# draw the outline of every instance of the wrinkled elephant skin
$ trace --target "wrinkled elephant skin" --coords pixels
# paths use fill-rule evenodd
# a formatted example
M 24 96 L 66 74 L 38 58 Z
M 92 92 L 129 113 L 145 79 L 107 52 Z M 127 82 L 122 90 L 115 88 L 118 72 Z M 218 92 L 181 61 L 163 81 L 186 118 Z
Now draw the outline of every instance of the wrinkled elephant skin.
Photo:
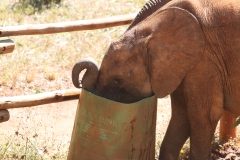
M 137 101 L 155 94 L 159 99 L 169 94 L 171 95 L 172 115 L 168 128 L 161 147 L 159 159 L 168 160 L 177 160 L 179 155 L 180 150 L 187 138 L 190 138 L 190 159 L 199 160 L 206 160 L 211 158 L 211 141 L 213 137 L 216 126 L 223 113 L 223 110 L 227 110 L 236 116 L 240 116 L 240 23 L 240 4 L 238 0 L 151 0 L 142 9 L 124 34 L 115 42 L 111 44 L 103 59 L 100 69 L 95 66 L 95 72 L 86 72 L 82 81 L 83 88 L 93 93 L 109 99 L 124 103 L 131 103 Z M 79 87 L 78 76 L 83 67 L 74 73 L 73 79 L 75 87 Z M 76 64 L 75 68 L 79 68 L 80 64 Z M 92 65 L 91 59 L 87 63 Z M 96 76 L 88 76 L 92 74 Z

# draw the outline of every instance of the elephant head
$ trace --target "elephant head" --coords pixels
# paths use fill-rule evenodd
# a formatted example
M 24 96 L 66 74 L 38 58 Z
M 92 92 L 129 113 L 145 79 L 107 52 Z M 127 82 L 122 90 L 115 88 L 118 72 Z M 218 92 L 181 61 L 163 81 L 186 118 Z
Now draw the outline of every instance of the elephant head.
M 131 103 L 155 94 L 159 99 L 173 92 L 182 81 L 187 74 L 198 62 L 202 56 L 205 44 L 205 38 L 197 19 L 190 13 L 183 9 L 173 7 L 156 10 L 158 4 L 148 5 L 152 3 L 148 3 L 147 7 L 143 8 L 142 10 L 124 34 L 120 37 L 118 41 L 112 42 L 103 59 L 99 71 L 95 62 L 89 59 L 81 61 L 74 66 L 73 71 L 73 84 L 77 87 L 79 87 L 79 74 L 83 69 L 88 68 L 82 80 L 82 84 L 83 88 L 93 93 L 106 98 L 120 102 L 127 103 Z M 150 7 L 151 12 L 147 11 Z

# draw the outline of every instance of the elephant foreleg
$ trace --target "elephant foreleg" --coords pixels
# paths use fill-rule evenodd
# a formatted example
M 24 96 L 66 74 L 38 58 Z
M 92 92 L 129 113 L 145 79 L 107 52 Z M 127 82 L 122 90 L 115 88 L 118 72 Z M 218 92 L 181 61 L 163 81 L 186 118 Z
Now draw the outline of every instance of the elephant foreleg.
M 172 115 L 168 128 L 161 146 L 159 160 L 177 160 L 179 155 L 179 153 L 183 145 L 189 136 L 190 135 L 189 128 L 189 123 L 187 115 L 187 107 L 183 93 L 180 85 L 171 95 Z
M 198 104 L 189 108 L 189 112 L 190 132 L 191 132 L 190 137 L 190 159 L 193 160 L 205 160 L 210 159 L 211 155 L 211 145 L 212 139 L 214 135 L 217 124 L 222 114 L 222 109 L 220 104 L 215 104 L 218 102 L 211 102 L 208 104 L 204 104 L 204 102 L 200 103 L 198 103 Z M 197 112 L 196 108 L 198 108 Z
M 213 67 L 207 68 L 203 67 L 205 64 L 201 64 L 185 79 L 184 88 L 184 93 L 188 108 L 188 117 L 190 125 L 190 160 L 209 160 L 211 157 L 211 147 L 212 139 L 214 135 L 217 124 L 223 113 L 224 99 L 223 90 L 221 80 L 216 72 Z

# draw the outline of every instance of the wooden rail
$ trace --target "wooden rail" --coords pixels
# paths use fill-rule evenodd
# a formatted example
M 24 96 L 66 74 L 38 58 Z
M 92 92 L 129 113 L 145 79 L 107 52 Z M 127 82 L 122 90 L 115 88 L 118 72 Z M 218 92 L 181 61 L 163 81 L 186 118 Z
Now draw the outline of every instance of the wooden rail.
M 117 26 L 122 25 L 130 24 L 134 18 L 135 18 L 136 14 L 130 14 L 126 15 L 116 16 L 113 17 L 97 19 L 89 20 L 84 20 L 65 22 L 46 24 L 30 24 L 18 26 L 12 26 L 0 27 L 0 37 L 12 36 L 29 35 L 50 34 L 64 32 L 68 32 L 84 30 L 91 30 L 105 28 Z
M 66 101 L 77 99 L 79 98 L 80 92 L 82 90 L 78 89 L 70 89 L 68 90 L 61 90 L 52 92 L 42 93 L 31 95 L 22 96 L 6 97 L 0 98 L 0 109 L 23 108 L 24 107 L 31 107 L 39 105 L 61 102 Z

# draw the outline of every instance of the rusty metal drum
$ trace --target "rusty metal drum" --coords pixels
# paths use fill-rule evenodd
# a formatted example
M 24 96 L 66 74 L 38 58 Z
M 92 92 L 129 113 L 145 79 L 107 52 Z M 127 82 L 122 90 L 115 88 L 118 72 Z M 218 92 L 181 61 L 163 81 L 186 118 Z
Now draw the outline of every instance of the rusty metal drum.
M 79 100 L 72 135 L 68 156 L 68 160 L 155 160 L 155 139 L 156 125 L 157 103 L 157 98 L 154 96 L 147 98 L 135 103 L 127 104 L 120 103 L 97 96 L 82 89 Z

